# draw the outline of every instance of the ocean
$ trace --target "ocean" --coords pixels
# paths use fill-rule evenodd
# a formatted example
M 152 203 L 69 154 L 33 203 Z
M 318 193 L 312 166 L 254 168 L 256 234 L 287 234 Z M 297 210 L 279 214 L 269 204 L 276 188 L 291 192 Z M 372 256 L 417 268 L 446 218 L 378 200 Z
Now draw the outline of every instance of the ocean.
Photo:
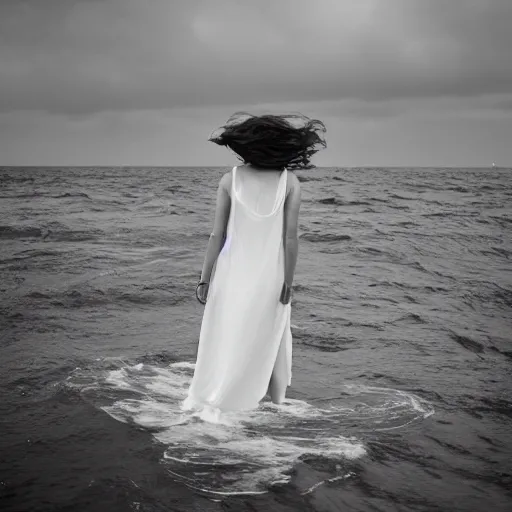
M 219 423 L 208 423 L 180 410 L 193 370 L 203 310 L 194 295 L 212 225 L 217 182 L 227 169 L 216 168 L 0 168 L 0 508 L 3 512 L 42 511 L 323 511 L 507 511 L 512 509 L 512 169 L 402 168 L 321 168 L 296 172 L 302 183 L 299 254 L 292 301 L 293 375 L 286 402 L 279 406 L 265 400 L 257 410 L 227 415 Z

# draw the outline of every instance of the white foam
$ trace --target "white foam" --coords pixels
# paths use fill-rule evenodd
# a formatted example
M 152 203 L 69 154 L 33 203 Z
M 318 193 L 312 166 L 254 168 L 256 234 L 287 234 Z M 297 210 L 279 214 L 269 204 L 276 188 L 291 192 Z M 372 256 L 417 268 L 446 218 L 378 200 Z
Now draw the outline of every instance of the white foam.
M 362 442 L 354 436 L 354 424 L 361 426 L 361 430 L 387 430 L 400 427 L 434 412 L 429 404 L 414 395 L 392 389 L 350 384 L 344 385 L 339 397 L 322 398 L 310 403 L 295 399 L 287 399 L 280 405 L 264 402 L 257 409 L 238 412 L 222 412 L 217 409 L 183 410 L 182 406 L 193 374 L 194 363 L 178 362 L 163 368 L 141 363 L 108 371 L 102 380 L 98 379 L 96 390 L 106 388 L 112 397 L 112 390 L 129 391 L 132 397 L 119 399 L 101 408 L 118 421 L 134 423 L 151 430 L 156 439 L 167 446 L 164 459 L 171 473 L 192 487 L 221 494 L 260 493 L 273 483 L 289 481 L 289 471 L 300 457 L 306 454 L 322 457 L 350 460 L 366 455 Z M 351 427 L 353 436 L 346 432 Z
M 195 363 L 189 362 L 177 362 L 169 364 L 171 365 L 168 366 L 175 369 L 181 369 L 179 368 L 193 370 L 195 369 Z

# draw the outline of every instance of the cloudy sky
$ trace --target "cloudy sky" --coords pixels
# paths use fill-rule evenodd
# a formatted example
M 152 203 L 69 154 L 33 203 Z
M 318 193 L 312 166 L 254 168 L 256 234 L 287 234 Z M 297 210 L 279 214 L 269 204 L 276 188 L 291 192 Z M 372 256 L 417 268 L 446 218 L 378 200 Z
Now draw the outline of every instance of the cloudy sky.
M 229 151 L 206 141 L 211 132 L 237 110 L 259 113 L 301 112 L 326 123 L 328 148 L 314 158 L 318 166 L 407 165 L 459 166 L 512 165 L 512 0 L 0 0 L 0 165 L 231 165 L 237 161 Z

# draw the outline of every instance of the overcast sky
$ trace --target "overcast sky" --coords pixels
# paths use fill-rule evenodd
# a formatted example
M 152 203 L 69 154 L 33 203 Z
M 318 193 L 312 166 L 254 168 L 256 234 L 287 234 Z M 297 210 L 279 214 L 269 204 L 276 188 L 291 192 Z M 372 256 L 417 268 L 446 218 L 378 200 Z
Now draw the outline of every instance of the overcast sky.
M 512 0 L 0 0 L 0 165 L 233 165 L 237 161 L 229 151 L 206 141 L 211 132 L 238 109 L 257 113 L 298 111 L 325 122 L 328 147 L 313 159 L 318 166 L 406 165 L 461 166 L 512 165 Z

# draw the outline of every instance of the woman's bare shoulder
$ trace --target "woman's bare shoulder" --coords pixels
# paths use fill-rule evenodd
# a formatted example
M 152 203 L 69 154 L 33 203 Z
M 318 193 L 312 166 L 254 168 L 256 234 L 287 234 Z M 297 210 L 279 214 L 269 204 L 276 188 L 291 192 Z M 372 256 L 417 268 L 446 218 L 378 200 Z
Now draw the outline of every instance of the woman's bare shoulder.
M 289 195 L 291 191 L 296 191 L 300 190 L 300 182 L 297 176 L 292 172 L 288 172 L 287 179 L 287 196 Z
M 231 188 L 233 174 L 232 169 L 230 169 L 225 172 L 224 173 L 221 178 L 219 183 L 219 187 L 229 193 Z
M 300 188 L 300 182 L 298 178 L 295 173 L 291 172 L 288 172 L 288 182 L 289 182 L 291 186 Z

